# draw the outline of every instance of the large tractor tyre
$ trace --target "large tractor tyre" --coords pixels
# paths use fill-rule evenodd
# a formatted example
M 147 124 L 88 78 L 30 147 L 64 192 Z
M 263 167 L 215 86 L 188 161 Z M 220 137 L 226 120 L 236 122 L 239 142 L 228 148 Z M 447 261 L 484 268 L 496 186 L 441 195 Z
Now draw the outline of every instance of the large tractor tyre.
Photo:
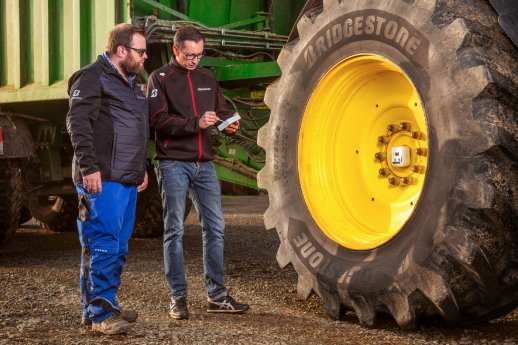
M 28 201 L 28 208 L 33 218 L 38 222 L 40 226 L 47 230 L 58 232 L 65 232 L 74 231 L 77 229 L 78 205 L 78 200 L 76 195 L 63 195 L 59 196 L 48 196 L 30 197 Z
M 267 163 L 258 176 L 259 186 L 268 189 L 270 205 L 265 215 L 266 228 L 276 228 L 281 242 L 276 258 L 281 266 L 292 264 L 298 274 L 298 294 L 307 298 L 313 291 L 319 295 L 328 314 L 338 319 L 346 310 L 353 310 L 363 325 L 373 326 L 379 313 L 391 314 L 401 327 L 412 328 L 422 319 L 441 320 L 450 325 L 461 325 L 499 317 L 518 305 L 518 102 L 518 52 L 498 26 L 496 14 L 486 1 L 422 0 L 352 1 L 324 0 L 322 4 L 301 18 L 297 24 L 298 36 L 283 48 L 278 60 L 282 77 L 268 88 L 265 99 L 272 112 L 269 122 L 259 133 L 259 144 L 267 150 Z
M 16 161 L 6 160 L 0 160 L 0 245 L 5 244 L 10 237 L 16 232 L 19 224 L 20 215 L 23 203 L 24 191 L 24 180 L 20 166 Z
M 163 207 L 156 175 L 153 168 L 148 168 L 148 187 L 143 191 L 138 194 L 135 224 L 132 236 L 141 238 L 152 237 L 157 237 L 163 234 Z M 192 202 L 190 198 L 186 198 L 186 205 L 185 209 L 184 220 L 186 219 L 192 207 Z

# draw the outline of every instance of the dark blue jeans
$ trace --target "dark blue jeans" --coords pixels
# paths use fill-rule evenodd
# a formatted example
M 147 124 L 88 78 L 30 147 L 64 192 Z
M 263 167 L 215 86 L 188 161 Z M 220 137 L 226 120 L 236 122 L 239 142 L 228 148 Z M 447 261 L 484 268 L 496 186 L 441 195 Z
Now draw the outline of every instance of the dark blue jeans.
M 202 229 L 203 247 L 204 280 L 208 296 L 212 298 L 227 294 L 227 290 L 224 284 L 223 256 L 224 248 L 224 222 L 221 204 L 221 195 L 219 183 L 212 162 L 188 162 L 165 160 L 159 160 L 156 169 L 162 199 L 164 222 L 164 264 L 166 279 L 171 290 L 170 294 L 174 299 L 187 295 L 187 284 L 185 276 L 182 238 L 184 233 L 183 219 L 184 219 L 186 196 L 189 195 L 192 200 L 198 214 Z

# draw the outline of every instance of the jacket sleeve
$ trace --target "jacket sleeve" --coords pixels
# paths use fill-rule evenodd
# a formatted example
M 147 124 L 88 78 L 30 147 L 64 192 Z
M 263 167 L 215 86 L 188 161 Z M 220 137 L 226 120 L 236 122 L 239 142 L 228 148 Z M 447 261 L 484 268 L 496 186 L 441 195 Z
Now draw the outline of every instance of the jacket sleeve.
M 215 111 L 217 115 L 221 120 L 225 120 L 231 117 L 232 117 L 235 112 L 236 111 L 229 110 L 221 90 L 218 83 L 216 81 L 216 107 Z
M 171 135 L 176 136 L 187 136 L 201 132 L 198 121 L 199 117 L 192 117 L 186 118 L 170 112 L 168 105 L 166 94 L 169 91 L 160 82 L 155 73 L 153 73 L 148 80 L 147 89 L 147 94 L 149 106 L 149 116 L 150 128 L 161 136 L 166 137 Z
M 100 170 L 98 164 L 95 150 L 93 134 L 93 127 L 95 122 L 98 117 L 101 104 L 101 87 L 99 77 L 87 70 L 82 70 L 70 78 L 68 91 L 69 95 L 69 112 L 67 113 L 66 122 L 67 130 L 70 136 L 74 151 L 75 156 L 78 161 L 82 176 L 88 175 L 96 172 Z

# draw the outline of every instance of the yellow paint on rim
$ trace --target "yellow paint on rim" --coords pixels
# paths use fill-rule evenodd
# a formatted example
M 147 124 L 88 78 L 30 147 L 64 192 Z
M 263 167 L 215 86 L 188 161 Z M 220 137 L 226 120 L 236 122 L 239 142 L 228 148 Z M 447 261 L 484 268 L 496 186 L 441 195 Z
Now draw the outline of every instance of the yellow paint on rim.
M 415 153 L 416 148 L 428 148 L 426 119 L 418 91 L 402 70 L 392 62 L 378 55 L 366 54 L 351 57 L 340 62 L 325 74 L 314 90 L 304 112 L 298 139 L 298 168 L 300 183 L 305 202 L 314 220 L 326 236 L 341 246 L 355 250 L 369 250 L 385 244 L 398 234 L 413 214 L 423 189 L 426 171 L 427 157 Z M 391 164 L 391 148 L 395 146 L 408 146 L 411 151 L 411 166 L 404 168 L 396 167 Z M 388 177 L 410 177 L 413 182 L 408 185 L 390 185 Z M 387 125 L 410 122 L 411 130 L 388 132 Z M 375 159 L 376 152 L 385 152 L 387 159 L 380 161 Z M 387 144 L 378 143 L 378 137 L 386 135 L 391 139 Z M 391 176 L 385 177 L 379 174 L 380 168 L 388 168 Z M 416 139 L 411 136 L 412 131 L 421 133 L 422 138 Z M 417 173 L 411 169 L 416 166 L 422 170 Z

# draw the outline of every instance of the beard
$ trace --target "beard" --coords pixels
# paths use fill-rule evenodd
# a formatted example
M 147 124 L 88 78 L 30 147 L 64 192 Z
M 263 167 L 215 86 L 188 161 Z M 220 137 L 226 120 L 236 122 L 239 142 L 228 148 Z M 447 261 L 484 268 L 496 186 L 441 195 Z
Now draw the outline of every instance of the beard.
M 139 62 L 134 60 L 131 54 L 128 54 L 124 60 L 120 63 L 120 67 L 121 69 L 128 77 L 137 75 L 138 74 L 142 71 L 144 67 Z

